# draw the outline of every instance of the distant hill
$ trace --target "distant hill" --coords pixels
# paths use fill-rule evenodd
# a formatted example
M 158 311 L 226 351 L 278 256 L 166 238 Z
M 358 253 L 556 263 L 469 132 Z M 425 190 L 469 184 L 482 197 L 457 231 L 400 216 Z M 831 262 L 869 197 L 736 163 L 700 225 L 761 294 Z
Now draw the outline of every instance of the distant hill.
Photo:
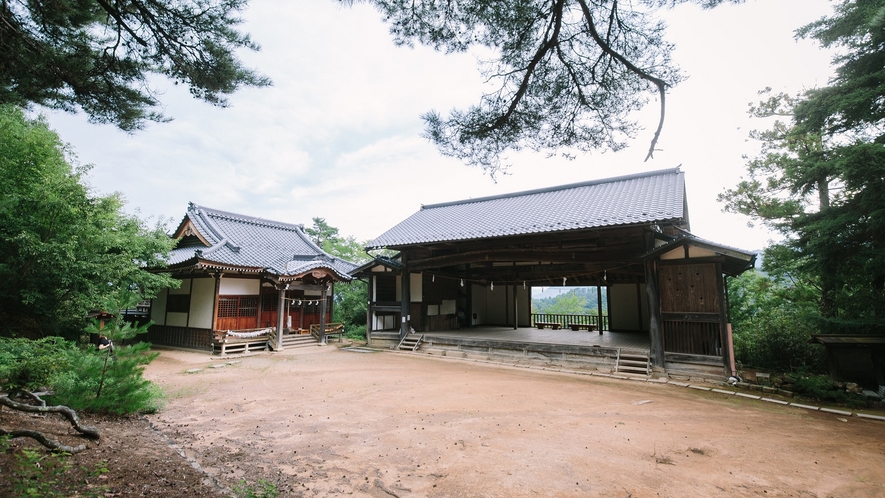
M 537 293 L 533 292 L 532 307 L 532 313 L 592 314 L 597 314 L 597 287 L 551 287 Z M 607 312 L 606 288 L 602 288 L 602 301 L 603 313 Z

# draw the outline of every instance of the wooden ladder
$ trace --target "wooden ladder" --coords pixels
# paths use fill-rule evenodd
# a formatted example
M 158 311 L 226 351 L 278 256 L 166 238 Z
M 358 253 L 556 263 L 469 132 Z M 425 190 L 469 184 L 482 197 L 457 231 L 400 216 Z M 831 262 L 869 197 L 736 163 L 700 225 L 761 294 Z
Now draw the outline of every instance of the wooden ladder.
M 415 351 L 419 348 L 424 336 L 423 334 L 407 334 L 401 341 L 398 345 L 396 349 L 404 351 Z

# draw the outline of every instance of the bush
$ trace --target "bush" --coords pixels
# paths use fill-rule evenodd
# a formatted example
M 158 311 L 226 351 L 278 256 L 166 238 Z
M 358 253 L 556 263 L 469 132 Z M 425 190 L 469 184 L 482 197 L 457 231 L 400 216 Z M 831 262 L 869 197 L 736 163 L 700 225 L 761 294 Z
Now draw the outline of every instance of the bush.
M 824 372 L 826 365 L 825 351 L 820 346 L 809 342 L 813 329 L 806 326 L 804 317 L 781 309 L 773 309 L 761 314 L 735 327 L 734 334 L 735 357 L 741 364 L 782 372 L 794 372 L 799 371 Z
M 22 338 L 0 338 L 0 390 L 9 393 L 19 390 L 36 391 L 50 386 L 54 377 L 61 373 L 71 369 L 71 354 L 77 350 L 75 344 L 58 337 L 49 337 L 37 340 L 33 340 Z
M 114 353 L 110 350 L 98 351 L 92 346 L 80 351 L 70 359 L 73 367 L 55 376 L 53 383 L 54 394 L 51 398 L 53 403 L 65 405 L 73 409 L 97 413 L 123 414 L 134 413 L 152 413 L 162 408 L 163 394 L 160 389 L 142 376 L 143 367 L 157 357 L 159 353 L 149 351 L 150 343 L 140 343 L 135 345 L 114 348 Z
M 366 325 L 348 325 L 344 327 L 346 331 L 344 335 L 347 338 L 353 340 L 367 340 Z
M 856 408 L 862 408 L 867 406 L 867 402 L 862 395 L 847 392 L 842 385 L 833 381 L 826 375 L 797 375 L 790 378 L 791 383 L 796 386 L 796 393 L 819 400 L 831 402 Z

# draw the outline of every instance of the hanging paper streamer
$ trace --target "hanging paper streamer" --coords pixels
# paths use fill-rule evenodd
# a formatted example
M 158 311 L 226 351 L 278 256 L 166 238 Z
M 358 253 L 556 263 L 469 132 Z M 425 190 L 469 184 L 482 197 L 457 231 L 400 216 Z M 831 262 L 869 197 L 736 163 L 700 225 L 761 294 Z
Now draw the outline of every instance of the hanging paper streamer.
M 262 330 L 251 332 L 236 332 L 228 330 L 227 335 L 234 337 L 243 338 L 247 338 L 256 337 L 269 334 L 273 329 L 268 328 Z

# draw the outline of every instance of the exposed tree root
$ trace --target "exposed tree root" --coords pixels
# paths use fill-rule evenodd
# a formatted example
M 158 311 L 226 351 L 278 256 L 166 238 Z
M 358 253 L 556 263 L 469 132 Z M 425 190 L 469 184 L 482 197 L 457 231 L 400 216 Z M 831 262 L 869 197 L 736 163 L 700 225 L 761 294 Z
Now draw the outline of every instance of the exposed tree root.
M 0 395 L 0 406 L 5 406 L 12 409 L 32 413 L 59 413 L 68 420 L 73 428 L 85 436 L 94 439 L 100 438 L 99 428 L 92 426 L 83 425 L 75 411 L 66 406 L 46 406 L 38 396 L 31 397 L 41 402 L 42 406 L 35 406 L 17 402 L 10 399 L 8 395 Z M 27 430 L 16 430 L 10 431 L 0 428 L 0 435 L 6 435 L 14 437 L 31 437 L 49 449 L 71 453 L 77 453 L 86 449 L 86 445 L 68 446 L 47 438 L 42 432 Z

